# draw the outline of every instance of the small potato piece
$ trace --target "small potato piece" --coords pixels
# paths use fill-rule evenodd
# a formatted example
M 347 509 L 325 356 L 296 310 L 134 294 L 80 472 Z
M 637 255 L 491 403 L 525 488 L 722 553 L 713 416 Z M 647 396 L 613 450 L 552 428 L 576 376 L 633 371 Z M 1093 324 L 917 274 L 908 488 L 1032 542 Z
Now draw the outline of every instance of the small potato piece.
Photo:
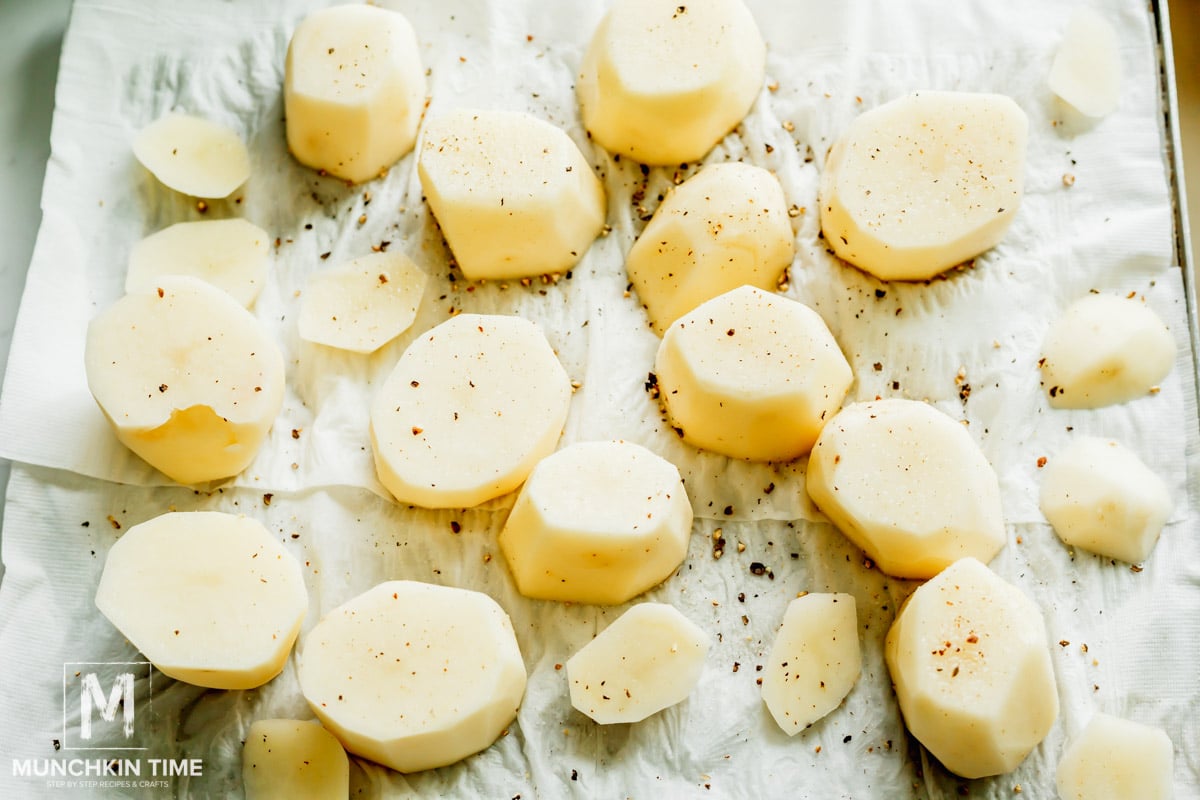
M 808 463 L 807 489 L 814 502 L 853 543 L 864 550 L 886 574 L 906 578 L 929 578 L 965 555 L 989 562 L 1006 542 L 997 475 L 965 428 L 932 406 L 916 401 L 898 398 L 848 405 L 825 425 Z
M 173 275 L 193 276 L 224 290 L 245 307 L 251 307 L 265 283 L 269 260 L 270 237 L 264 230 L 240 218 L 178 223 L 142 239 L 131 252 L 125 287 L 127 293 L 154 292 L 163 276 Z
M 765 45 L 752 15 L 740 0 L 715 0 L 683 5 L 674 0 L 618 0 L 600 23 L 585 54 L 576 86 L 584 125 L 597 141 L 611 152 L 647 164 L 674 164 L 699 160 L 746 116 L 761 90 L 765 71 Z
M 419 177 L 429 204 L 464 275 L 470 280 L 524 277 L 567 271 L 583 256 L 604 225 L 606 201 L 602 185 L 576 145 L 563 130 L 528 114 L 504 111 L 458 110 L 434 115 L 425 125 L 418 164 Z
M 1050 328 L 1043 344 L 1043 385 L 1047 387 L 1050 405 L 1055 408 L 1090 409 L 1121 403 L 1146 396 L 1169 374 L 1174 364 L 1176 351 L 1174 339 L 1160 317 L 1136 299 L 1100 294 L 1089 294 L 1071 304 Z
M 210 120 L 178 113 L 171 113 L 157 120 L 141 130 L 133 141 L 133 154 L 161 183 L 178 192 L 202 198 L 225 198 L 248 179 L 250 172 L 249 154 L 244 144 L 235 132 Z
M 1064 543 L 1108 557 L 1137 564 L 1148 557 L 1174 506 L 1166 485 L 1134 452 L 1114 441 L 1088 437 L 1078 440 L 1050 460 L 1044 470 L 1040 499 L 1041 509 Z
M 810 726 L 838 707 L 853 687 L 861 671 L 861 657 L 855 599 L 852 595 L 840 593 L 831 594 L 809 593 L 790 602 L 769 656 L 762 683 L 762 696 L 773 718 L 785 733 L 793 735 Z
M 526 481 L 498 540 L 521 593 L 527 597 L 584 603 L 619 604 L 665 581 L 685 558 L 694 514 L 676 467 L 643 447 L 625 442 L 591 442 L 572 444 L 540 461 Z
M 740 163 L 723 163 L 706 166 L 678 187 L 671 190 L 629 252 L 625 268 L 648 314 L 652 330 L 661 335 L 678 319 L 706 301 L 745 284 L 768 290 L 774 289 L 783 270 L 791 264 L 794 253 L 794 241 L 779 180 L 762 168 Z
M 281 352 L 255 318 L 226 293 L 193 277 L 162 277 L 156 290 L 128 294 L 93 319 L 88 329 L 85 351 L 85 365 L 89 388 L 123 444 L 170 478 L 186 485 L 235 476 L 253 460 L 283 402 L 284 368 Z
M 660 392 L 672 423 L 689 444 L 733 457 L 766 461 L 788 461 L 809 453 L 827 419 L 834 416 L 853 380 L 852 370 L 819 314 L 801 303 L 745 285 L 706 302 L 673 324 L 663 337 L 654 366 Z
M 824 238 L 840 258 L 882 280 L 926 280 L 993 247 L 1000 241 L 1016 214 L 1022 197 L 1028 122 L 1025 113 L 1008 97 L 992 94 L 929 91 L 910 94 L 859 115 L 832 147 L 821 178 L 818 199 Z
M 1086 116 L 1094 118 L 1104 117 L 1116 109 L 1120 96 L 1121 68 L 1118 38 L 1112 25 L 1099 12 L 1084 6 L 1077 6 L 1073 11 L 1053 62 L 1048 80 L 1049 88 L 1064 101 Z
M 461 314 L 431 329 L 409 346 L 372 402 L 371 435 L 378 479 L 398 501 L 433 508 L 470 507 L 518 488 L 538 461 L 553 452 L 566 420 L 571 394 L 569 379 L 536 324 L 511 316 Z
M 243 783 L 246 800 L 346 800 L 349 796 L 349 762 L 345 751 L 339 741 L 317 722 L 286 719 L 266 719 L 253 722 L 246 735 L 243 751 Z
M 1095 713 L 1085 728 L 1069 742 L 1060 759 L 1056 777 L 1058 795 L 1063 800 L 1170 800 L 1173 794 L 1173 744 L 1161 729 L 1101 713 Z
M 402 13 L 371 5 L 339 5 L 309 13 L 296 29 L 289 44 L 285 68 L 284 97 L 288 148 L 300 163 L 356 184 L 378 177 L 413 148 L 425 102 L 426 82 L 415 32 Z
M 600 724 L 637 722 L 684 700 L 699 681 L 710 644 L 708 635 L 671 605 L 659 603 L 642 603 L 632 607 L 568 660 L 566 667 L 572 706 Z
M 307 283 L 300 307 L 299 334 L 303 340 L 359 353 L 372 353 L 408 329 L 414 321 L 427 281 L 425 273 L 404 254 L 380 252 L 359 258 L 312 276 Z
M 526 672 L 509 617 L 493 599 L 479 592 L 407 581 L 383 582 L 327 614 L 305 637 L 300 652 L 298 676 L 301 690 L 314 712 L 350 752 L 404 773 L 449 765 L 490 746 L 515 717 L 526 687 Z
M 309 605 L 300 565 L 261 524 L 253 519 L 216 512 L 178 512 L 165 514 L 129 528 L 110 549 L 96 594 L 96 606 L 105 617 L 164 674 L 189 684 L 218 689 L 251 689 L 265 684 L 282 671 Z
M 1012 772 L 1048 733 L 1058 715 L 1059 705 L 1044 619 L 1035 602 L 973 558 L 965 558 L 950 566 L 912 593 L 889 631 L 885 645 L 885 658 L 908 730 L 950 771 L 968 779 Z

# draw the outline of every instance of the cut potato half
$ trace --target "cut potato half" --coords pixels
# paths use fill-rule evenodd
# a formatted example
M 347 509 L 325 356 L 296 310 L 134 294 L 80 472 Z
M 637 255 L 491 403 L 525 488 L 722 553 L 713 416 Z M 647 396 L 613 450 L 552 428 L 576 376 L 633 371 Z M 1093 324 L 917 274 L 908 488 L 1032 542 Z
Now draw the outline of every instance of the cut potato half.
M 379 252 L 362 257 L 314 275 L 307 281 L 300 307 L 299 334 L 306 341 L 359 353 L 372 353 L 409 328 L 415 319 L 427 281 L 427 275 L 404 254 Z
M 243 749 L 243 786 L 247 800 L 346 800 L 349 796 L 349 762 L 345 751 L 339 741 L 317 722 L 286 719 L 255 720 L 247 732 Z
M 226 198 L 246 181 L 251 173 L 248 150 L 235 131 L 209 120 L 180 113 L 171 113 L 142 128 L 133 141 L 133 154 L 161 183 L 178 192 L 202 198 Z
M 178 275 L 195 277 L 224 290 L 245 307 L 251 307 L 265 284 L 270 254 L 270 237 L 264 230 L 242 219 L 227 219 L 178 223 L 142 239 L 131 251 L 125 287 L 127 293 L 154 292 L 163 276 Z

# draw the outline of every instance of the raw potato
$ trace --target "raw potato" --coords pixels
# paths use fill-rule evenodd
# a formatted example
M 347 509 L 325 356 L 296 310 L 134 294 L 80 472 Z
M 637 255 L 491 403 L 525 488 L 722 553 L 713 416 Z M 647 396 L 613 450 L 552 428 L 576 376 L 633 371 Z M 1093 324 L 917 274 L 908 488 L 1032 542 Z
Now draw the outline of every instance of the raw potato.
M 297 27 L 290 41 L 286 59 L 284 91 L 287 143 L 299 163 L 357 184 L 380 176 L 413 148 L 425 102 L 426 82 L 415 32 L 402 13 L 371 5 L 340 5 L 312 12 Z
M 823 235 L 838 257 L 883 280 L 926 280 L 991 248 L 1000 241 L 1015 216 L 1022 197 L 1028 122 L 1026 115 L 1011 99 L 1002 95 L 931 91 L 914 93 L 859 115 L 832 147 L 821 178 L 818 197 Z
M 228 219 L 178 223 L 142 239 L 131 251 L 125 287 L 127 293 L 154 292 L 163 276 L 174 275 L 191 276 L 205 281 L 225 291 L 246 308 L 252 306 L 264 285 L 268 270 L 270 238 L 265 231 L 242 219 Z
M 569 445 L 539 462 L 523 487 L 498 540 L 521 594 L 532 598 L 598 604 L 620 604 L 666 580 L 686 556 L 694 514 L 676 467 L 643 447 L 627 442 L 591 442 Z
M 1061 99 L 1086 116 L 1094 118 L 1104 117 L 1117 108 L 1120 96 L 1121 70 L 1118 38 L 1114 29 L 1107 19 L 1096 11 L 1079 5 L 1073 11 L 1054 59 L 1048 80 L 1048 87 Z
M 745 284 L 773 290 L 794 256 L 794 237 L 788 218 L 783 191 L 777 179 L 764 169 L 741 163 L 708 164 L 681 185 L 671 190 L 629 252 L 625 268 L 649 317 L 651 326 L 660 336 L 678 319 L 706 301 Z
M 398 501 L 433 508 L 470 507 L 518 488 L 539 460 L 553 452 L 566 420 L 571 394 L 569 379 L 536 324 L 514 316 L 461 314 L 431 329 L 409 346 L 372 402 L 371 435 L 378 479 Z
M 685 441 L 702 448 L 738 458 L 766 461 L 788 461 L 809 453 L 826 420 L 834 416 L 853 380 L 853 372 L 820 315 L 801 303 L 745 285 L 705 303 L 673 324 L 664 336 L 657 353 L 655 371 L 660 394 L 672 423 Z
M 600 23 L 585 54 L 576 85 L 584 125 L 598 143 L 610 151 L 645 164 L 676 164 L 701 159 L 746 116 L 763 86 L 766 48 L 752 15 L 740 0 L 718 0 L 682 5 L 675 0 L 618 0 Z
M 246 735 L 243 751 L 243 783 L 246 800 L 346 800 L 349 796 L 349 765 L 346 753 L 339 741 L 317 722 L 286 719 L 267 719 L 253 722 Z
M 526 686 L 526 672 L 510 620 L 498 604 L 482 593 L 409 581 L 384 582 L 327 614 L 305 637 L 300 652 L 298 676 L 302 692 L 315 713 L 351 752 L 402 772 L 413 772 L 448 765 L 489 747 L 514 719 Z
M 576 145 L 564 131 L 529 114 L 505 111 L 457 110 L 435 115 L 425 124 L 418 165 L 421 184 L 433 212 L 463 274 L 470 280 L 536 276 L 569 270 L 582 257 L 605 224 L 606 202 L 603 186 Z
M 825 425 L 809 460 L 806 486 L 813 501 L 853 543 L 862 549 L 886 574 L 906 578 L 929 578 L 965 555 L 989 562 L 1007 541 L 996 474 L 965 427 L 928 404 L 905 399 L 888 399 L 849 405 Z
M 96 607 L 160 672 L 186 683 L 217 689 L 251 689 L 267 683 L 282 671 L 309 605 L 300 563 L 257 520 L 216 512 L 170 512 L 130 528 L 110 548 L 96 594 Z
M 1161 729 L 1101 713 L 1095 713 L 1083 731 L 1069 742 L 1059 761 L 1056 778 L 1059 797 L 1063 800 L 1170 800 L 1173 793 L 1173 744 Z
M 1011 772 L 1042 741 L 1057 719 L 1059 704 L 1045 625 L 1040 609 L 1027 596 L 976 560 L 968 557 L 952 565 L 911 594 L 888 633 L 885 646 L 886 660 L 907 728 L 947 769 L 967 779 Z
M 303 340 L 360 353 L 372 353 L 408 329 L 414 321 L 427 281 L 425 273 L 402 252 L 379 252 L 362 257 L 314 275 L 307 281 L 300 307 L 299 334 Z
M 861 647 L 859 640 L 855 598 L 848 594 L 808 594 L 790 601 L 781 628 L 772 647 L 762 681 L 762 697 L 776 723 L 789 735 L 794 735 L 822 718 L 838 707 L 856 683 L 861 670 Z
M 1169 492 L 1164 482 L 1132 451 L 1114 441 L 1087 437 L 1078 440 L 1048 461 L 1043 473 L 1040 498 L 1041 510 L 1065 544 L 1135 564 L 1148 558 L 1173 508 Z
M 170 478 L 186 485 L 231 477 L 242 471 L 254 458 L 283 402 L 284 364 L 278 348 L 257 320 L 224 291 L 191 277 L 163 277 L 154 291 L 128 294 L 93 319 L 87 331 L 85 363 L 89 388 L 123 444 Z
M 1127 402 L 1152 393 L 1173 368 L 1176 350 L 1174 339 L 1164 323 L 1153 311 L 1136 299 L 1100 294 L 1089 294 L 1070 305 L 1048 331 L 1043 345 L 1042 382 L 1047 389 L 1050 405 L 1055 408 L 1089 409 Z
M 206 119 L 173 112 L 143 128 L 133 140 L 133 154 L 161 183 L 178 192 L 202 198 L 223 198 L 228 196 L 248 179 L 250 172 L 249 153 L 235 131 Z
M 685 699 L 699 681 L 710 644 L 709 636 L 672 606 L 660 603 L 642 603 L 632 607 L 568 660 L 566 667 L 572 706 L 600 724 L 638 722 Z

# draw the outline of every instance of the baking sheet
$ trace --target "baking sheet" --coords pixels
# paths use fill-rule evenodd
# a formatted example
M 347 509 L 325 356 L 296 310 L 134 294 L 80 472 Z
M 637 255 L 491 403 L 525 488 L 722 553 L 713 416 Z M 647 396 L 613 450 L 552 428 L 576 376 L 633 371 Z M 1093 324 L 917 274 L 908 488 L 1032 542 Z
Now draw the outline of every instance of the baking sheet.
M 0 672 L 30 689 L 0 698 L 0 754 L 54 758 L 53 739 L 63 739 L 62 663 L 138 658 L 91 605 L 104 554 L 120 530 L 172 507 L 233 510 L 260 518 L 309 566 L 310 628 L 321 614 L 382 579 L 411 578 L 486 590 L 512 615 L 531 679 L 518 721 L 495 747 L 455 767 L 406 777 L 357 761 L 352 780 L 369 794 L 439 793 L 463 796 L 782 796 L 919 797 L 956 796 L 959 784 L 906 739 L 882 664 L 881 641 L 897 605 L 914 585 L 880 575 L 813 510 L 803 489 L 804 464 L 754 465 L 696 452 L 676 439 L 643 389 L 657 343 L 625 286 L 622 258 L 677 171 L 615 161 L 585 139 L 574 102 L 573 74 L 603 8 L 588 2 L 392 2 L 413 21 L 430 74 L 431 112 L 466 106 L 523 109 L 566 128 L 605 178 L 612 230 L 558 283 L 469 285 L 447 267 L 447 253 L 422 198 L 411 155 L 366 187 L 349 187 L 300 167 L 286 154 L 282 122 L 282 64 L 290 30 L 316 2 L 102 2 L 79 1 L 65 43 L 39 235 L 0 405 L 0 454 L 15 460 L 2 543 L 6 572 L 0 590 Z M 769 46 L 767 84 L 747 119 L 706 160 L 742 159 L 774 170 L 794 206 L 797 256 L 787 294 L 819 310 L 856 370 L 850 401 L 890 395 L 927 400 L 967 424 L 999 474 L 1010 543 L 991 566 L 1039 600 L 1053 646 L 1063 712 L 1050 736 L 1014 775 L 969 783 L 972 797 L 1009 796 L 1017 783 L 1034 796 L 1051 796 L 1054 763 L 1065 739 L 1099 709 L 1163 726 L 1176 745 L 1178 794 L 1200 788 L 1196 716 L 1200 564 L 1195 500 L 1196 410 L 1185 289 L 1177 263 L 1153 13 L 1138 1 L 1110 0 L 1095 4 L 1118 28 L 1125 77 L 1119 111 L 1094 125 L 1074 120 L 1049 94 L 1044 79 L 1071 4 L 898 4 L 750 3 Z M 680 465 L 698 517 L 690 554 L 675 577 L 643 598 L 672 602 L 716 637 L 702 683 L 689 701 L 638 725 L 599 728 L 570 708 L 563 673 L 553 668 L 623 610 L 532 602 L 517 595 L 493 543 L 511 496 L 465 512 L 423 512 L 392 505 L 373 476 L 365 412 L 372 392 L 413 337 L 458 311 L 519 314 L 539 321 L 578 389 L 562 442 L 615 438 L 637 441 Z M 240 131 L 251 149 L 254 175 L 232 200 L 210 204 L 206 217 L 243 216 L 279 237 L 269 281 L 254 310 L 286 354 L 289 391 L 270 440 L 246 473 L 208 493 L 176 488 L 117 444 L 86 389 L 81 357 L 87 320 L 121 294 L 129 249 L 143 236 L 174 222 L 202 218 L 193 202 L 162 187 L 134 161 L 128 145 L 138 129 L 172 108 L 207 115 Z M 857 113 L 917 88 L 995 91 L 1011 95 L 1031 118 L 1026 197 L 1009 235 L 970 269 L 924 285 L 882 284 L 831 259 L 817 235 L 816 186 L 825 149 Z M 1132 447 L 1168 482 L 1178 506 L 1143 572 L 1062 548 L 1037 511 L 1037 461 L 1083 433 L 1110 436 Z M 1157 396 L 1090 413 L 1049 410 L 1035 370 L 1043 333 L 1062 307 L 1091 290 L 1140 295 L 1169 323 L 1179 345 L 1179 363 Z M 794 740 L 774 729 L 754 683 L 788 600 L 801 590 L 846 590 L 857 597 L 865 654 L 863 676 L 841 709 Z M 411 255 L 432 277 L 414 329 L 371 357 L 354 356 L 303 343 L 296 334 L 297 308 L 307 275 L 386 243 Z M 252 693 L 207 692 L 155 678 L 153 727 L 137 731 L 159 754 L 203 757 L 205 774 L 159 787 L 98 787 L 119 796 L 237 796 L 240 740 L 253 718 L 307 715 L 289 666 L 278 680 Z M 65 790 L 15 776 L 0 763 L 0 793 L 51 797 Z M 747 549 L 712 560 L 711 533 L 717 526 Z M 769 565 L 774 579 L 749 573 L 754 560 Z

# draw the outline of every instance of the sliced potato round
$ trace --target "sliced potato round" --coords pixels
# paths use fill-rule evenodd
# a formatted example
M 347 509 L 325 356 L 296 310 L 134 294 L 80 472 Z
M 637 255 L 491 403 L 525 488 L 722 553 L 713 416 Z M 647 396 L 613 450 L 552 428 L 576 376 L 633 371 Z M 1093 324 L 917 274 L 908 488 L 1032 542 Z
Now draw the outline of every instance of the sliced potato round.
M 1121 68 L 1118 36 L 1111 23 L 1096 10 L 1082 5 L 1074 9 L 1055 55 L 1048 80 L 1049 89 L 1067 103 L 1086 116 L 1094 118 L 1104 117 L 1116 109 L 1120 98 Z
M 489 747 L 515 717 L 526 686 L 526 671 L 510 620 L 498 604 L 483 593 L 410 581 L 393 581 L 380 584 L 327 614 L 304 638 L 299 655 L 299 680 L 302 692 L 314 712 L 351 752 L 402 772 L 413 772 L 448 765 Z
M 250 172 L 249 155 L 245 145 L 234 131 L 210 120 L 180 113 L 171 113 L 142 128 L 133 141 L 134 156 L 162 183 L 175 191 L 202 198 L 225 198 L 248 179 Z
M 154 292 L 163 276 L 178 275 L 195 277 L 224 290 L 245 307 L 251 307 L 266 282 L 271 240 L 264 230 L 242 219 L 228 219 L 178 223 L 142 239 L 131 251 L 125 287 L 126 293 Z
M 685 699 L 699 681 L 710 644 L 708 635 L 671 605 L 659 603 L 642 603 L 632 607 L 568 660 L 566 668 L 572 706 L 600 724 L 638 722 Z
M 1168 736 L 1158 728 L 1098 712 L 1094 714 L 1084 729 L 1069 742 L 1059 761 L 1055 779 L 1061 800 L 1170 800 L 1173 796 L 1173 745 Z
M 646 164 L 676 164 L 700 159 L 742 120 L 758 97 L 765 75 L 765 44 L 752 16 L 741 0 L 720 0 L 684 5 L 672 0 L 617 0 L 600 23 L 585 54 L 576 86 L 584 124 L 596 141 L 610 151 Z
M 473 506 L 518 488 L 538 461 L 552 452 L 565 424 L 571 393 L 569 379 L 536 324 L 511 316 L 461 314 L 431 329 L 409 346 L 373 401 L 371 409 L 372 442 L 378 479 L 398 501 L 433 508 Z
M 1127 402 L 1147 395 L 1170 373 L 1175 361 L 1176 347 L 1171 333 L 1158 315 L 1136 299 L 1100 294 L 1089 294 L 1071 304 L 1051 326 L 1043 344 L 1042 381 L 1048 392 L 1050 405 L 1056 408 L 1089 409 Z
M 88 329 L 85 351 L 86 374 L 92 394 L 111 423 L 119 440 L 151 465 L 179 483 L 192 484 L 226 478 L 239 473 L 253 460 L 283 402 L 284 370 L 281 352 L 255 318 L 226 293 L 195 278 L 171 276 L 162 278 L 155 290 L 128 294 L 93 319 Z
M 194 685 L 222 689 L 250 689 L 265 684 L 282 671 L 307 610 L 307 594 L 300 565 L 260 523 L 252 519 L 218 512 L 170 512 L 130 528 L 110 549 L 97 590 L 96 604 L 101 613 L 164 674 Z
M 349 796 L 349 762 L 345 751 L 339 741 L 317 722 L 286 719 L 264 719 L 253 722 L 247 732 L 243 749 L 243 786 L 247 800 L 346 800 Z
M 426 273 L 401 252 L 379 252 L 359 258 L 312 276 L 307 283 L 301 302 L 299 328 L 300 337 L 307 341 L 359 353 L 372 353 L 408 329 L 415 319 L 427 281 Z
M 1022 197 L 1028 122 L 1026 115 L 1012 100 L 1002 95 L 931 91 L 914 93 L 860 114 L 831 148 L 821 179 L 818 198 L 823 235 L 838 257 L 883 280 L 926 280 L 991 248 L 1000 241 L 1015 216 Z

